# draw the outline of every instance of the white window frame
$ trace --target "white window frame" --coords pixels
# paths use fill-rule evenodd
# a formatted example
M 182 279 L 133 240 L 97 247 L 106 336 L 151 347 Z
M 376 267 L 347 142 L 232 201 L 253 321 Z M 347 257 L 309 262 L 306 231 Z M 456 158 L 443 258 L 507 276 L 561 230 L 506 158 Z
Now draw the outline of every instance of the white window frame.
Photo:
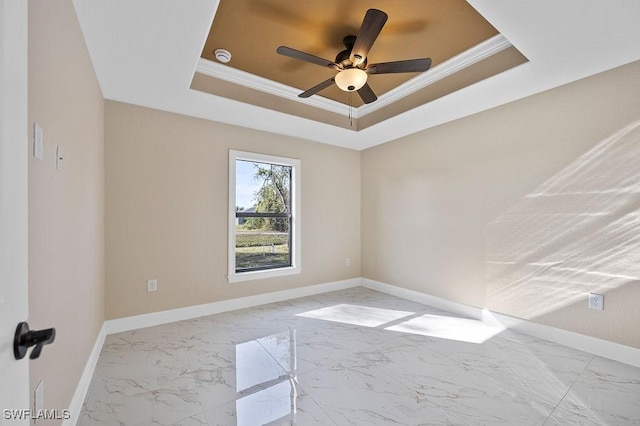
M 228 219 L 228 282 L 232 283 L 297 274 L 301 273 L 301 184 L 300 171 L 301 163 L 299 159 L 295 159 L 264 154 L 234 150 L 229 150 L 229 197 L 228 206 L 229 210 Z M 292 190 L 291 213 L 291 259 L 292 266 L 262 270 L 236 273 L 235 255 L 236 235 L 236 160 L 240 160 L 288 166 L 292 168 L 292 175 L 291 186 Z

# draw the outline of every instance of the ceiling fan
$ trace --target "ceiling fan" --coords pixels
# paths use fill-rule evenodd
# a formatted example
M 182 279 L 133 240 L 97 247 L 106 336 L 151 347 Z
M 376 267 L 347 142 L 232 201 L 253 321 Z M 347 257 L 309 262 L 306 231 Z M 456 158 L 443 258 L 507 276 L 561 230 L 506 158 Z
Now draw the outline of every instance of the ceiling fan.
M 300 51 L 284 46 L 277 47 L 277 53 L 282 55 L 314 64 L 335 69 L 339 73 L 298 95 L 302 98 L 308 98 L 335 83 L 341 90 L 349 92 L 357 91 L 364 103 L 371 103 L 377 100 L 377 97 L 367 82 L 368 74 L 381 74 L 415 72 L 422 72 L 428 70 L 431 65 L 431 58 L 424 58 L 371 64 L 367 64 L 367 55 L 387 20 L 388 16 L 385 12 L 375 9 L 369 9 L 366 13 L 357 36 L 349 35 L 342 39 L 346 49 L 338 53 L 334 62 Z

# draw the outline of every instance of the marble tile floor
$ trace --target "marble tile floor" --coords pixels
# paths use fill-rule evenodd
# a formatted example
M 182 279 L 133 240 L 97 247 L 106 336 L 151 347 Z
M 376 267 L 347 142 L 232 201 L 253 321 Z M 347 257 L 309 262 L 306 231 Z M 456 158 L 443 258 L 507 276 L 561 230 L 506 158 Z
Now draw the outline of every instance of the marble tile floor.
M 470 319 L 360 287 L 110 335 L 103 346 L 78 425 L 493 425 L 640 425 L 640 369 L 560 345 L 507 330 L 501 332 Z

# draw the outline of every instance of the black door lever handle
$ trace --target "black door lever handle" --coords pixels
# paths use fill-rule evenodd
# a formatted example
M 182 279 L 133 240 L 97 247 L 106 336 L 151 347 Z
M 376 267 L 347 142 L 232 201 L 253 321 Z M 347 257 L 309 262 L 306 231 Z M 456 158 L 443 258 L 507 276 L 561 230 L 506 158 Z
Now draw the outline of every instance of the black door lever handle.
M 14 355 L 17 360 L 24 358 L 29 347 L 35 346 L 30 355 L 30 359 L 36 359 L 39 357 L 44 345 L 52 343 L 55 339 L 55 328 L 36 331 L 30 330 L 27 322 L 20 322 L 17 327 L 14 339 Z

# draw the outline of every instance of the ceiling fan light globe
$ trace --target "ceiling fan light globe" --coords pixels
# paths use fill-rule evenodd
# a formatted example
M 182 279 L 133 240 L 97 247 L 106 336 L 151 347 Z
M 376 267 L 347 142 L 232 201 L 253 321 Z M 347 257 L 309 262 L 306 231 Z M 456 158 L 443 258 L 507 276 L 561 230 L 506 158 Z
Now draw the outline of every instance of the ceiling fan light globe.
M 339 72 L 335 77 L 335 82 L 338 87 L 342 90 L 348 92 L 356 91 L 363 87 L 366 84 L 368 75 L 365 71 L 357 68 L 349 68 Z

